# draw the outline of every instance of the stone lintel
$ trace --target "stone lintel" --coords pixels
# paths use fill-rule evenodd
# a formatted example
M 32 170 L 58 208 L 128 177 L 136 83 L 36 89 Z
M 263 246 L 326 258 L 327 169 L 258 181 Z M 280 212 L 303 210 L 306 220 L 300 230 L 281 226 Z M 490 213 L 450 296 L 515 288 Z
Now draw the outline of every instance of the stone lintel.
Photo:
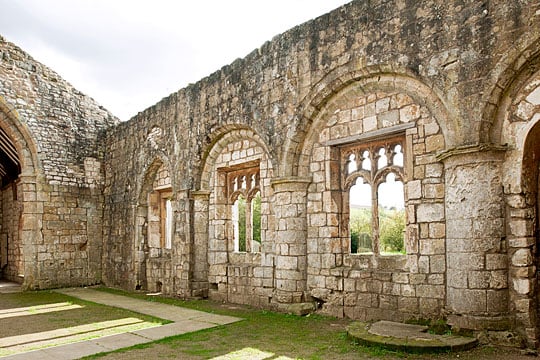
M 347 137 L 334 140 L 327 141 L 324 145 L 329 146 L 341 146 L 353 143 L 360 141 L 369 141 L 374 140 L 380 138 L 384 138 L 393 135 L 397 135 L 401 133 L 405 133 L 405 131 L 415 126 L 414 122 L 406 123 L 384 128 L 371 131 L 357 135 Z

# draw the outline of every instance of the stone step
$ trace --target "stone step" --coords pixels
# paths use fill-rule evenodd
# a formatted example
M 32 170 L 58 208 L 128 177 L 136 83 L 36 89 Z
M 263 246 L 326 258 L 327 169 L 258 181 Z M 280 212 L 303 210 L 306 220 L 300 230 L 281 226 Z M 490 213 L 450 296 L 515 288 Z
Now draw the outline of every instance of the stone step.
M 474 338 L 448 334 L 441 335 L 429 333 L 427 326 L 406 324 L 389 321 L 379 321 L 374 323 L 354 322 L 349 325 L 347 329 L 348 335 L 358 341 L 361 345 L 368 346 L 379 346 L 391 350 L 395 350 L 414 353 L 422 353 L 460 351 L 471 349 L 478 344 L 478 340 Z

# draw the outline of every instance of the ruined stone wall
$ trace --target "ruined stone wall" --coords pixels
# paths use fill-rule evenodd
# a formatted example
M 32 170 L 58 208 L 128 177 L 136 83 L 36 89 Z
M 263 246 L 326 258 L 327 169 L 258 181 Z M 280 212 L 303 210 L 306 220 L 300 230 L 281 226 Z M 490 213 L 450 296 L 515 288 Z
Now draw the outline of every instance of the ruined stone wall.
M 31 288 L 46 288 L 67 285 L 81 285 L 100 282 L 102 231 L 101 225 L 103 202 L 102 194 L 103 172 L 102 167 L 103 149 L 99 140 L 104 130 L 119 121 L 90 98 L 76 90 L 56 73 L 38 62 L 14 45 L 0 37 L 0 125 L 14 143 L 21 163 L 21 173 L 16 184 L 20 196 L 13 206 L 5 203 L 3 225 L 11 222 L 7 216 L 12 211 L 20 210 L 18 235 L 9 239 L 10 246 L 15 247 L 24 257 L 17 272 L 24 276 L 24 286 Z
M 208 256 L 197 261 L 207 261 L 209 265 L 208 278 L 211 298 L 237 303 L 243 303 L 261 307 L 269 307 L 274 285 L 273 281 L 274 227 L 273 215 L 271 210 L 273 193 L 270 184 L 272 176 L 272 165 L 264 149 L 252 139 L 239 139 L 232 137 L 223 146 L 213 164 L 209 188 L 214 189 L 209 195 L 209 224 L 199 224 L 208 227 Z M 233 242 L 232 203 L 229 199 L 225 174 L 219 169 L 227 169 L 254 161 L 258 163 L 260 176 L 261 210 L 261 245 L 248 252 L 235 252 Z
M 108 133 L 106 146 L 108 150 L 105 156 L 105 211 L 103 220 L 104 236 L 104 252 L 110 255 L 103 257 L 104 270 L 103 279 L 107 284 L 134 289 L 143 283 L 147 269 L 143 268 L 146 261 L 144 252 L 147 241 L 146 219 L 148 215 L 147 208 L 147 198 L 155 180 L 158 169 L 163 165 L 169 169 L 170 181 L 172 189 L 172 201 L 175 212 L 175 238 L 166 269 L 161 269 L 171 275 L 171 284 L 176 283 L 178 288 L 188 287 L 180 285 L 181 276 L 189 271 L 190 257 L 189 241 L 190 237 L 188 228 L 191 224 L 189 212 L 190 203 L 182 191 L 186 186 L 179 182 L 179 178 L 186 170 L 178 160 L 179 156 L 189 157 L 190 149 L 185 146 L 178 146 L 175 141 L 181 142 L 187 132 L 172 125 L 177 117 L 177 112 L 170 98 L 161 104 L 145 112 L 146 118 L 138 122 L 121 123 Z M 176 290 L 169 289 L 172 294 Z
M 34 141 L 41 168 L 48 182 L 55 185 L 82 186 L 86 185 L 85 176 L 85 158 L 102 158 L 102 151 L 99 147 L 99 138 L 104 130 L 118 122 L 116 118 L 91 99 L 74 88 L 56 73 L 38 62 L 2 37 L 0 43 L 0 94 L 5 102 L 13 107 L 20 116 L 19 120 L 27 127 Z
M 157 161 L 169 166 L 175 211 L 175 234 L 171 255 L 172 293 L 182 296 L 213 296 L 231 301 L 281 308 L 285 304 L 306 304 L 316 299 L 324 312 L 361 319 L 429 317 L 447 317 L 452 325 L 479 330 L 518 329 L 519 335 L 533 342 L 536 338 L 536 277 L 532 274 L 537 198 L 522 199 L 522 183 L 503 174 L 521 174 L 522 153 L 512 153 L 514 144 L 531 144 L 525 140 L 537 118 L 532 113 L 518 130 L 502 137 L 513 99 L 525 85 L 538 69 L 540 49 L 540 3 L 499 1 L 356 1 L 274 38 L 246 57 L 173 94 L 107 133 L 105 167 L 104 267 L 106 284 L 135 288 L 140 278 L 140 244 L 144 244 L 144 224 L 137 223 L 149 173 Z M 407 213 L 406 254 L 393 256 L 348 254 L 346 214 L 340 180 L 342 165 L 333 155 L 342 145 L 384 138 L 399 132 L 406 138 L 405 197 Z M 230 234 L 218 221 L 227 221 L 213 203 L 220 189 L 212 178 L 225 157 L 233 154 L 227 139 L 255 141 L 272 165 L 272 173 L 267 175 L 272 189 L 272 215 L 266 238 L 269 247 L 259 254 L 239 254 L 221 250 L 216 239 L 229 241 Z M 529 114 L 529 104 L 515 106 Z M 509 220 L 506 200 L 512 209 Z M 222 265 L 213 267 L 218 256 Z
M 414 318 L 441 317 L 445 302 L 445 281 L 446 265 L 444 191 L 443 165 L 435 157 L 445 146 L 440 126 L 428 107 L 422 104 L 424 99 L 414 99 L 415 94 L 407 94 L 408 89 L 384 93 L 381 87 L 375 94 L 356 86 L 351 86 L 336 95 L 324 106 L 314 124 L 315 130 L 305 151 L 310 160 L 309 166 L 312 182 L 308 189 L 308 225 L 307 229 L 308 257 L 308 286 L 311 290 L 311 294 L 321 302 L 322 310 L 333 315 L 370 320 L 376 319 L 403 320 Z M 404 138 L 403 151 L 405 155 L 404 168 L 406 227 L 404 255 L 352 254 L 349 247 L 348 216 L 348 194 L 343 181 L 347 173 L 347 167 L 340 157 L 334 158 L 332 154 L 355 137 L 364 136 L 364 142 L 383 141 L 396 135 L 395 128 Z M 369 139 L 364 135 L 379 132 L 379 136 Z
M 533 275 L 539 264 L 538 250 L 539 226 L 539 197 L 540 185 L 539 181 L 540 135 L 540 63 L 531 63 L 519 76 L 502 102 L 500 117 L 502 125 L 501 142 L 509 145 L 502 166 L 502 183 L 504 187 L 506 223 L 508 242 L 508 256 L 500 260 L 500 267 L 509 267 L 510 295 L 510 309 L 516 313 L 517 322 L 523 326 L 528 339 L 534 339 L 533 344 L 537 344 L 538 338 L 537 314 L 539 309 L 538 293 L 539 279 Z
M 1 222 L 0 241 L 3 248 L 2 255 L 3 255 L 2 264 L 6 266 L 3 270 L 3 277 L 11 281 L 21 282 L 19 275 L 22 275 L 23 265 L 23 249 L 17 246 L 17 242 L 11 240 L 19 238 L 19 226 L 20 216 L 22 212 L 22 206 L 18 199 L 22 195 L 19 188 L 13 184 L 6 187 L 2 190 Z

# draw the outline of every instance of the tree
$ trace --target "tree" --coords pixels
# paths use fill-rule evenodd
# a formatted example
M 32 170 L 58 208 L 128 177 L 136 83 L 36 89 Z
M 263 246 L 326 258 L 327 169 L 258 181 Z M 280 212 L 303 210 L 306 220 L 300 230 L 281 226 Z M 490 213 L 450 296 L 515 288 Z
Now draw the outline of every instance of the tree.
M 381 250 L 385 252 L 395 252 L 404 253 L 404 240 L 405 218 L 405 209 L 399 210 L 394 208 L 390 209 L 384 208 L 379 208 L 379 222 L 380 238 Z
M 351 253 L 366 252 L 372 252 L 372 243 L 371 208 L 351 208 L 350 213 L 350 225 L 351 247 Z

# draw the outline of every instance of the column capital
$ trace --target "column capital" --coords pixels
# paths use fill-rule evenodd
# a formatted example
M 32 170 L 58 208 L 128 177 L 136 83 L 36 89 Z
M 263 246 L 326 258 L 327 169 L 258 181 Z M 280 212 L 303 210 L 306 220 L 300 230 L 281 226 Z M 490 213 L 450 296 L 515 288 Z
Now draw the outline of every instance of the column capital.
M 201 200 L 207 199 L 210 197 L 211 191 L 207 190 L 196 190 L 190 192 L 191 196 L 195 199 L 203 199 Z
M 296 191 L 306 191 L 308 187 L 311 183 L 312 179 L 308 177 L 298 177 L 292 176 L 290 177 L 284 177 L 276 178 L 271 181 L 271 184 L 275 192 Z

